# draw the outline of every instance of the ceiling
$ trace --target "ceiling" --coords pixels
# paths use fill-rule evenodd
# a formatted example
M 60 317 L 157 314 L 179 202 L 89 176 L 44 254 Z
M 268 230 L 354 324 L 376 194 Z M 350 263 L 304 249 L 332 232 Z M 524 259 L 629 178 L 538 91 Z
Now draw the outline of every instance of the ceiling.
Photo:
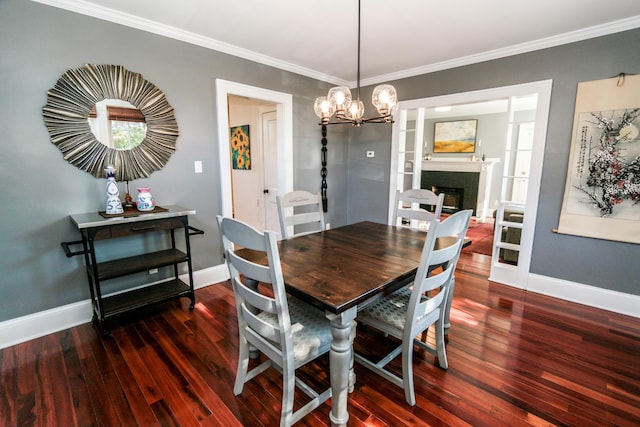
M 539 0 L 522 2 L 510 0 L 363 0 L 361 15 L 361 82 L 365 85 L 436 71 L 568 43 L 640 27 L 640 0 Z M 33 0 L 46 4 L 181 40 L 336 84 L 355 86 L 357 75 L 357 32 L 358 4 L 356 0 L 331 0 L 315 1 L 293 0 L 135 0 Z

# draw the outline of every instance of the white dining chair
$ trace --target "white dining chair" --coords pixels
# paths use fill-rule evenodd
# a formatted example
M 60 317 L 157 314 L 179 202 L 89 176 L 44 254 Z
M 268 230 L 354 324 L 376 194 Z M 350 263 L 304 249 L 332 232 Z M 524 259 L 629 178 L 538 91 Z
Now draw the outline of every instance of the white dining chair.
M 230 273 L 237 311 L 239 335 L 239 356 L 234 391 L 234 395 L 241 395 L 245 383 L 274 365 L 283 375 L 283 390 L 280 426 L 291 426 L 331 397 L 331 387 L 319 393 L 295 376 L 296 369 L 330 351 L 331 338 L 330 325 L 323 312 L 294 298 L 287 298 L 284 283 L 275 233 L 270 231 L 261 232 L 238 220 L 217 216 L 227 265 Z M 235 248 L 240 247 L 266 254 L 267 265 L 258 264 L 240 256 Z M 267 357 L 266 361 L 248 371 L 251 345 Z M 296 385 L 312 399 L 294 412 L 294 393 Z
M 320 192 L 316 194 L 301 190 L 296 190 L 276 197 L 279 218 L 282 238 L 287 239 L 293 237 L 316 232 L 321 231 L 325 229 L 325 222 Z
M 411 189 L 403 191 L 397 190 L 395 197 L 394 212 L 392 218 L 392 225 L 403 226 L 407 226 L 414 228 L 426 229 L 426 225 L 430 221 L 436 219 L 440 219 L 444 201 L 444 193 L 437 195 L 432 191 L 425 189 Z M 431 206 L 431 210 L 423 209 L 421 205 Z
M 441 222 L 434 220 L 430 223 L 416 275 L 412 286 L 402 288 L 374 303 L 358 313 L 357 322 L 362 325 L 368 325 L 382 332 L 382 339 L 393 337 L 401 341 L 398 347 L 377 362 L 372 361 L 361 354 L 355 354 L 355 360 L 400 387 L 404 388 L 406 402 L 413 406 L 416 402 L 414 388 L 412 357 L 414 344 L 436 356 L 440 367 L 444 369 L 448 369 L 444 336 L 445 307 L 447 303 L 448 290 L 462 247 L 471 216 L 472 210 L 458 211 Z M 385 368 L 387 364 L 402 353 L 402 377 Z M 432 325 L 435 325 L 435 347 L 418 337 Z M 442 248 L 436 244 L 438 238 L 451 239 L 451 244 Z

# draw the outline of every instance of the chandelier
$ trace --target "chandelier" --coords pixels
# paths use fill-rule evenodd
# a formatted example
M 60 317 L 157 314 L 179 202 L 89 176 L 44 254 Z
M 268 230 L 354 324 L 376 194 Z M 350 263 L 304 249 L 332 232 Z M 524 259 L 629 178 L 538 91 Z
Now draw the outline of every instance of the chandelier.
M 349 88 L 345 86 L 340 86 L 330 89 L 327 96 L 318 97 L 314 104 L 314 111 L 321 120 L 320 125 L 339 124 L 350 124 L 358 128 L 363 123 L 393 123 L 392 117 L 398 107 L 396 90 L 392 85 L 386 84 L 376 86 L 372 95 L 372 102 L 378 111 L 378 116 L 364 119 L 364 105 L 360 98 L 360 41 L 361 1 L 358 0 L 358 33 L 357 56 L 357 88 L 356 99 L 353 99 Z M 335 121 L 330 120 L 335 116 Z

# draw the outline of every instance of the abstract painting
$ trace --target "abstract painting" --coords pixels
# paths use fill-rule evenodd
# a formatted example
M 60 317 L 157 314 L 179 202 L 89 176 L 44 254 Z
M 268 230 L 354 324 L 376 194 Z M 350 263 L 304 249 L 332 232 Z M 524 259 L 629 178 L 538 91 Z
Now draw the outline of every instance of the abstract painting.
M 471 153 L 475 152 L 477 124 L 477 120 L 464 120 L 462 121 L 436 122 L 434 129 L 434 153 Z

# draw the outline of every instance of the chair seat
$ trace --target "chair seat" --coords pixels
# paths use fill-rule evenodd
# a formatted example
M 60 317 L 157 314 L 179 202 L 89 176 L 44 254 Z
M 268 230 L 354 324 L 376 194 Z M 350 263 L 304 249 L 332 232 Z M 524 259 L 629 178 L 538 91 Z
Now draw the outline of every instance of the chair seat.
M 322 311 L 317 308 L 302 302 L 292 297 L 288 297 L 288 306 L 291 324 L 294 363 L 297 367 L 329 351 L 332 337 L 329 322 Z M 278 319 L 277 315 L 265 312 L 263 312 L 257 315 L 264 321 L 277 327 Z M 275 347 L 280 348 L 279 343 L 271 342 Z
M 402 333 L 404 329 L 407 316 L 407 312 L 412 292 L 411 287 L 404 287 L 391 294 L 371 305 L 358 314 L 358 319 L 373 326 L 383 324 L 397 329 L 398 333 L 396 334 L 398 338 L 402 338 Z M 430 313 L 429 318 L 433 317 L 436 318 L 439 314 L 439 309 L 434 313 Z M 423 295 L 422 302 L 429 299 Z
M 357 315 L 359 320 L 367 318 L 369 323 L 383 323 L 391 326 L 401 331 L 404 329 L 409 301 L 411 294 L 411 290 L 408 286 L 400 289 L 371 305 Z

